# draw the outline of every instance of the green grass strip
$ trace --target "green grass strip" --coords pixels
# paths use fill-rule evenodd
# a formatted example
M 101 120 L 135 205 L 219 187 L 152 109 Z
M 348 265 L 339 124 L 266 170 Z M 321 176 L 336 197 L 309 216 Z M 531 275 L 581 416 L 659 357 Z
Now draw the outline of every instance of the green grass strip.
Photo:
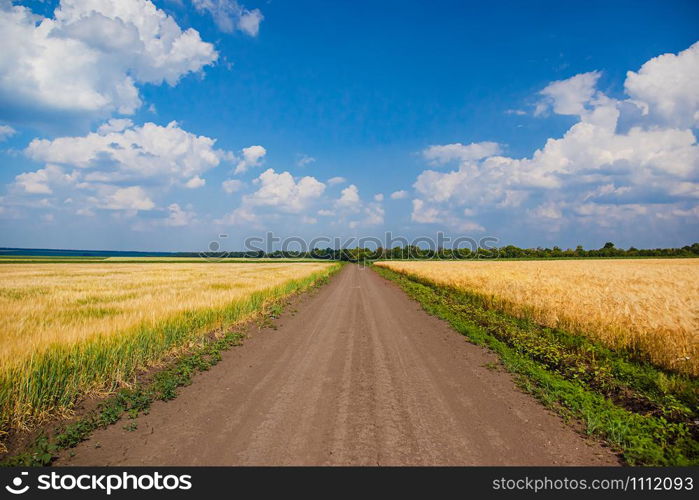
M 395 282 L 410 296 L 418 301 L 426 311 L 449 322 L 455 329 L 475 344 L 487 347 L 499 355 L 506 369 L 518 375 L 518 384 L 565 418 L 574 418 L 582 421 L 588 434 L 601 438 L 620 452 L 627 463 L 633 465 L 699 465 L 699 443 L 697 439 L 697 380 L 687 376 L 665 372 L 645 362 L 635 360 L 631 353 L 612 351 L 582 336 L 540 326 L 529 320 L 516 318 L 495 310 L 489 310 L 478 295 L 437 285 L 374 265 L 374 270 L 384 277 Z
M 219 362 L 223 351 L 239 344 L 244 336 L 241 332 L 230 332 L 213 342 L 201 345 L 169 368 L 157 373 L 151 383 L 147 385 L 136 384 L 133 388 L 123 388 L 101 403 L 97 411 L 90 413 L 67 426 L 52 438 L 43 435 L 38 438 L 30 450 L 10 457 L 0 462 L 0 466 L 46 466 L 51 464 L 61 450 L 73 447 L 88 438 L 94 430 L 116 423 L 125 414 L 134 419 L 140 414 L 148 412 L 153 401 L 166 401 L 176 397 L 177 388 L 190 384 L 195 373 L 207 370 Z

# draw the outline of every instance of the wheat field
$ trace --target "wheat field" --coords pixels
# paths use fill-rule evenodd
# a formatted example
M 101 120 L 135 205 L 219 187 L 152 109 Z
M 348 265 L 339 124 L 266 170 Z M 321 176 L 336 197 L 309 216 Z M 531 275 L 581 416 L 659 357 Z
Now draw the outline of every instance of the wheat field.
M 592 337 L 613 348 L 627 348 L 660 366 L 695 376 L 699 375 L 699 259 L 644 259 L 636 260 L 484 261 L 382 261 L 377 265 L 438 284 L 473 292 L 481 296 L 489 306 L 522 317 L 528 317 L 541 324 Z
M 318 262 L 303 263 L 274 263 L 108 264 L 92 263 L 4 264 L 0 266 L 0 435 L 9 428 L 23 428 L 71 405 L 76 396 L 94 390 L 105 390 L 129 379 L 136 370 L 156 362 L 175 348 L 182 348 L 213 329 L 239 322 L 260 310 L 266 302 L 304 287 L 329 274 L 336 265 Z

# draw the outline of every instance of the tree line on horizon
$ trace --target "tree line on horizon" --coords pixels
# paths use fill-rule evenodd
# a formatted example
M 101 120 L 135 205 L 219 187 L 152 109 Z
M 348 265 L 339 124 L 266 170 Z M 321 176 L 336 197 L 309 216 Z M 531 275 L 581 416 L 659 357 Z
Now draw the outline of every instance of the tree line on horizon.
M 514 245 L 509 245 L 501 247 L 472 249 L 468 248 L 451 249 L 447 248 L 423 248 L 412 245 L 390 248 L 375 248 L 315 249 L 307 252 L 278 250 L 271 252 L 258 251 L 246 252 L 229 252 L 207 253 L 207 257 L 224 258 L 269 258 L 318 259 L 348 261 L 358 261 L 387 259 L 392 260 L 422 259 L 431 260 L 501 259 L 588 258 L 625 258 L 648 257 L 699 257 L 699 242 L 677 248 L 638 249 L 632 246 L 626 249 L 616 247 L 614 243 L 608 242 L 599 249 L 584 249 L 581 244 L 574 248 L 563 249 L 557 245 L 550 248 L 539 247 L 535 248 L 521 248 Z M 180 257 L 194 257 L 202 255 L 194 252 L 181 252 L 174 255 Z

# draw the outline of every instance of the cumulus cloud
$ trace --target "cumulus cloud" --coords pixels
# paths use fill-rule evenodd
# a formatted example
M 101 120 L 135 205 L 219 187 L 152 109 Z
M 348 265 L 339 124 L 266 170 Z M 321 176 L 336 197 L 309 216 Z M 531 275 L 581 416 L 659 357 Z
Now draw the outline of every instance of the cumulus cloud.
M 500 147 L 497 143 L 491 142 L 481 142 L 479 143 L 473 143 L 466 145 L 458 143 L 443 145 L 434 145 L 429 147 L 423 151 L 423 157 L 429 162 L 434 165 L 444 164 L 455 160 L 462 161 L 477 160 L 500 153 Z
M 61 0 L 52 17 L 47 18 L 33 14 L 31 9 L 2 0 L 0 4 L 0 27 L 6 47 L 0 53 L 0 116 L 7 121 L 40 123 L 55 115 L 66 117 L 104 117 L 114 113 L 131 114 L 142 105 L 137 85 L 146 83 L 175 85 L 186 74 L 200 71 L 217 60 L 218 55 L 212 44 L 202 41 L 198 32 L 192 29 L 182 30 L 172 18 L 154 6 L 150 0 Z
M 699 203 L 699 151 L 691 120 L 699 111 L 696 85 L 685 85 L 686 75 L 696 75 L 696 52 L 699 46 L 695 45 L 677 55 L 670 54 L 658 57 L 644 64 L 638 73 L 630 72 L 625 87 L 631 99 L 623 100 L 613 99 L 596 88 L 600 72 L 583 73 L 569 79 L 551 83 L 541 93 L 544 97 L 543 105 L 558 114 L 575 115 L 579 120 L 560 138 L 551 138 L 529 158 L 514 158 L 501 155 L 494 146 L 488 155 L 482 144 L 430 146 L 422 154 L 433 166 L 453 162 L 458 166 L 450 171 L 425 170 L 417 178 L 414 185 L 417 196 L 413 201 L 412 221 L 476 229 L 481 224 L 465 217 L 494 221 L 490 227 L 496 229 L 500 221 L 518 221 L 534 224 L 595 224 L 600 227 L 617 227 L 635 218 L 666 218 L 678 213 L 691 213 Z M 629 104 L 645 108 L 645 115 L 629 112 Z M 624 131 L 619 126 L 621 120 L 627 124 Z
M 358 189 L 356 185 L 352 184 L 346 188 L 341 191 L 340 198 L 335 202 L 335 206 L 341 208 L 348 209 L 354 211 L 359 210 L 360 200 Z
M 338 197 L 334 199 L 326 195 L 326 184 L 311 176 L 295 177 L 288 171 L 278 172 L 269 168 L 251 183 L 257 189 L 243 195 L 239 206 L 216 222 L 220 224 L 255 227 L 260 229 L 281 221 L 293 221 L 293 224 L 316 224 L 319 217 L 326 218 L 331 225 L 340 228 L 373 226 L 383 224 L 385 212 L 381 204 L 382 197 L 372 197 L 371 201 L 362 200 L 357 186 L 353 184 L 343 189 Z
M 34 138 L 25 150 L 25 154 L 33 160 L 70 167 L 80 170 L 82 179 L 86 182 L 112 183 L 145 180 L 162 184 L 191 183 L 196 187 L 202 181 L 197 179 L 199 175 L 216 166 L 230 156 L 229 152 L 215 148 L 215 140 L 204 136 L 198 136 L 184 130 L 174 121 L 164 127 L 150 122 L 138 127 L 129 122 L 116 125 L 112 119 L 106 126 L 100 127 L 98 132 L 76 137 L 61 137 L 51 140 Z
M 535 115 L 541 115 L 550 105 L 553 109 L 554 113 L 564 115 L 582 115 L 585 111 L 585 105 L 589 103 L 596 91 L 596 86 L 601 73 L 596 71 L 576 75 L 566 80 L 552 82 L 539 93 L 545 98 L 537 107 L 535 111 Z
M 247 170 L 261 165 L 263 159 L 266 154 L 266 149 L 258 145 L 247 147 L 240 152 L 242 156 L 236 165 L 234 173 L 239 174 L 246 172 Z
M 74 185 L 78 178 L 79 174 L 75 171 L 69 174 L 64 171 L 60 166 L 50 164 L 45 167 L 36 171 L 19 174 L 15 178 L 16 185 L 20 187 L 24 192 L 32 194 L 53 194 L 53 186 L 67 186 Z
M 392 193 L 391 192 L 390 198 L 396 200 L 400 199 L 404 199 L 408 197 L 408 192 L 404 190 L 399 190 Z
M 33 160 L 45 163 L 44 167 L 32 172 L 18 174 L 11 188 L 12 196 L 51 195 L 68 198 L 71 206 L 83 213 L 91 213 L 94 208 L 114 210 L 141 211 L 156 208 L 153 199 L 174 186 L 193 189 L 205 186 L 204 173 L 232 157 L 232 153 L 215 148 L 215 140 L 185 131 L 174 121 L 164 127 L 152 123 L 136 126 L 129 120 L 110 120 L 93 133 L 76 137 L 60 137 L 52 140 L 34 139 L 23 152 Z
M 320 197 L 325 189 L 325 184 L 310 176 L 305 176 L 296 181 L 292 175 L 288 172 L 277 173 L 271 168 L 264 172 L 254 181 L 259 187 L 255 192 L 244 197 L 244 204 L 248 206 L 269 206 L 283 212 L 297 213 L 307 208 L 310 203 Z
M 372 202 L 365 202 L 361 197 L 358 189 L 356 185 L 352 184 L 342 190 L 339 198 L 335 200 L 333 204 L 334 210 L 326 215 L 332 214 L 336 219 L 336 224 L 340 225 L 345 224 L 351 229 L 362 227 L 374 226 L 383 224 L 385 212 L 381 203 L 383 200 L 383 194 L 374 195 Z
M 669 126 L 681 128 L 699 126 L 699 47 L 699 41 L 687 49 L 676 54 L 664 54 L 647 61 L 637 72 L 629 71 L 625 83 L 625 89 L 631 100 L 642 108 L 643 113 L 660 122 Z
M 133 127 L 133 122 L 129 119 L 122 119 L 114 118 L 109 120 L 105 123 L 99 126 L 97 130 L 98 134 L 105 135 L 114 132 L 121 132 L 127 128 Z
M 239 30 L 253 37 L 257 36 L 259 32 L 259 27 L 264 17 L 259 9 L 255 9 L 249 10 L 234 0 L 192 0 L 192 3 L 198 12 L 207 12 L 213 17 L 214 21 L 219 29 L 224 32 L 229 33 Z
M 308 224 L 316 222 L 315 218 L 307 214 L 321 198 L 327 186 L 310 175 L 295 179 L 289 171 L 278 173 L 269 168 L 253 181 L 253 185 L 257 186 L 256 190 L 243 196 L 240 206 L 215 222 L 225 225 L 245 225 L 258 226 L 268 218 L 275 218 L 280 215 L 293 215 L 297 221 L 301 216 L 301 221 Z M 232 189 L 238 189 L 239 185 L 231 184 Z M 224 184 L 224 189 L 226 189 L 227 180 Z

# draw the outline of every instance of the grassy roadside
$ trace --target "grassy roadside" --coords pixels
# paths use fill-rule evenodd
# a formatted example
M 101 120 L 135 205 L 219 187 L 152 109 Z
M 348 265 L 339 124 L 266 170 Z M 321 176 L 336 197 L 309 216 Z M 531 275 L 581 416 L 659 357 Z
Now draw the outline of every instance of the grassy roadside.
M 147 409 L 152 401 L 173 399 L 176 387 L 188 384 L 193 374 L 207 369 L 218 362 L 222 351 L 238 343 L 242 337 L 240 333 L 229 330 L 241 322 L 265 315 L 277 315 L 285 298 L 326 282 L 331 275 L 340 270 L 342 264 L 335 264 L 327 269 L 264 291 L 254 293 L 244 301 L 237 301 L 224 308 L 180 315 L 163 323 L 155 330 L 137 330 L 130 335 L 124 336 L 118 344 L 105 344 L 98 339 L 69 349 L 48 351 L 46 355 L 33 360 L 37 367 L 29 376 L 3 377 L 0 381 L 0 407 L 3 417 L 2 424 L 9 428 L 12 412 L 24 405 L 42 409 L 50 415 L 60 415 L 60 409 L 70 409 L 74 403 L 95 388 L 113 394 L 100 404 L 98 409 L 68 425 L 52 438 L 40 437 L 28 452 L 4 460 L 0 465 L 45 465 L 50 463 L 57 451 L 74 445 L 87 437 L 94 429 L 116 422 L 125 411 L 134 416 Z M 173 356 L 176 360 L 173 365 L 156 374 L 151 382 L 139 382 L 136 374 L 159 360 Z M 28 394 L 33 400 L 16 402 L 17 394 Z M 206 335 L 213 331 L 226 332 L 219 336 Z M 88 371 L 83 363 L 89 361 Z
M 603 439 L 620 452 L 626 462 L 632 465 L 699 465 L 699 432 L 697 406 L 699 399 L 699 380 L 688 376 L 667 372 L 633 358 L 630 353 L 613 351 L 584 337 L 541 326 L 531 321 L 514 318 L 496 310 L 488 309 L 482 297 L 464 291 L 443 287 L 383 268 L 372 267 L 382 276 L 395 282 L 410 296 L 418 301 L 426 311 L 447 321 L 473 343 L 488 347 L 499 355 L 506 369 L 517 375 L 519 385 L 564 417 L 580 420 L 584 425 L 587 433 Z

